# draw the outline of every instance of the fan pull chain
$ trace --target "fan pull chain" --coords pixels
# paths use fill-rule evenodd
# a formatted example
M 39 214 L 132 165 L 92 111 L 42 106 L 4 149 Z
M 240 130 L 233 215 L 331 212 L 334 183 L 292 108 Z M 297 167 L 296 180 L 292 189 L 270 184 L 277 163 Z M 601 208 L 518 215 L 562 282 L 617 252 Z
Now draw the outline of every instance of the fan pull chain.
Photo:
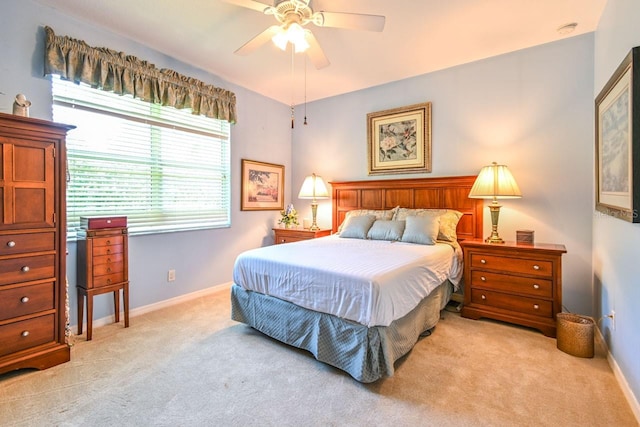
M 295 51 L 293 45 L 291 47 L 291 103 L 291 128 L 294 129 L 295 118 L 294 115 L 294 67 Z
M 307 59 L 305 55 L 304 60 L 304 120 L 303 125 L 307 126 L 307 117 L 306 113 L 307 101 Z

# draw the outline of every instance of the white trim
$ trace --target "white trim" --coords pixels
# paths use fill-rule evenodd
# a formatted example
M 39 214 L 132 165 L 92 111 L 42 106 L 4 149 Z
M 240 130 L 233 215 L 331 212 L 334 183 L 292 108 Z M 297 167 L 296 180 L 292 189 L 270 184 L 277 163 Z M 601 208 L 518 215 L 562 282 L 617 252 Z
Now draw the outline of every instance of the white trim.
M 596 337 L 597 344 L 602 346 L 606 352 L 607 356 L 607 360 L 622 391 L 629 404 L 634 415 L 640 425 L 640 404 L 630 387 L 624 375 L 612 354 L 610 352 L 603 335 L 599 328 L 595 328 L 597 332 Z
M 197 291 L 154 303 L 144 306 L 135 308 L 129 312 L 130 318 L 148 313 L 157 310 L 195 299 L 212 294 L 228 290 L 231 288 L 232 282 L 217 285 Z M 93 321 L 93 328 L 94 328 L 114 323 L 114 315 L 110 315 Z M 71 331 L 77 331 L 77 325 L 71 325 Z M 121 311 L 121 320 L 125 314 Z

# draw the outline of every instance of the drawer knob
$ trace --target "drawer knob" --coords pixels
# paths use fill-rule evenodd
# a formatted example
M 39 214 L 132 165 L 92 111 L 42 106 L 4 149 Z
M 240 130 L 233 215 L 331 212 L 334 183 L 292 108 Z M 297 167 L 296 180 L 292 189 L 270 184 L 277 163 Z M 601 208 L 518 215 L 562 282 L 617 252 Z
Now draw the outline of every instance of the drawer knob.
M 111 284 L 111 279 L 107 279 L 107 284 Z
M 30 271 L 30 267 L 28 266 L 23 266 L 21 269 L 22 272 L 26 272 L 25 273 Z
M 285 243 L 285 239 L 281 239 L 281 243 Z
M 481 295 L 481 299 L 483 300 L 486 300 L 486 296 L 484 295 L 485 294 Z
M 533 307 L 536 311 L 537 310 L 539 309 L 539 305 L 538 304 L 534 304 Z
M 485 276 L 481 276 L 481 281 L 485 282 L 486 281 L 486 277 Z
M 106 243 L 106 245 L 111 245 L 111 244 L 110 240 L 107 240 Z
M 29 334 L 29 331 L 26 331 L 26 330 L 22 332 L 21 335 L 22 337 L 26 337 L 29 336 L 30 332 Z
M 107 268 L 107 273 L 111 273 L 111 268 Z
M 111 254 L 111 250 L 109 249 L 107 249 L 106 252 L 108 255 Z
M 533 288 L 535 289 L 539 289 L 541 287 L 537 284 L 533 284 Z
M 533 268 L 535 270 L 540 270 L 540 266 L 538 265 L 534 265 Z
M 480 261 L 482 264 L 486 264 L 486 260 L 485 259 L 481 259 Z
M 29 301 L 29 297 L 25 296 L 23 297 L 22 297 L 20 301 L 23 303 L 27 303 Z
M 8 243 L 7 241 L 7 246 L 11 248 L 15 247 L 16 244 L 15 241 L 9 241 Z

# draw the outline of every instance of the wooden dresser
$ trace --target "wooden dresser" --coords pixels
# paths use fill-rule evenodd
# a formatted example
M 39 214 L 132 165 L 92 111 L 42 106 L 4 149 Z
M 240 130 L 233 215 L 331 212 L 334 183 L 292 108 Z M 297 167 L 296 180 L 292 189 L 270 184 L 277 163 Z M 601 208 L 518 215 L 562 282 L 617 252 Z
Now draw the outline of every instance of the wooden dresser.
M 81 218 L 81 229 L 78 233 L 77 260 L 77 288 L 78 330 L 79 335 L 83 333 L 84 301 L 86 297 L 87 315 L 87 341 L 92 340 L 93 298 L 96 295 L 113 292 L 115 323 L 120 322 L 120 290 L 122 290 L 124 311 L 124 327 L 129 327 L 129 292 L 128 269 L 128 233 L 126 225 L 126 217 L 113 217 L 111 218 Z
M 513 323 L 538 329 L 551 338 L 556 336 L 556 316 L 562 309 L 562 254 L 567 253 L 564 245 L 550 244 L 519 244 L 508 242 L 504 244 L 488 244 L 481 240 L 465 240 L 461 242 L 464 253 L 464 303 L 461 316 L 476 319 L 484 317 Z
M 67 322 L 65 183 L 66 163 L 65 140 L 67 131 L 74 128 L 41 120 L 0 113 L 0 373 L 23 368 L 44 369 L 71 360 L 65 332 Z
M 330 235 L 331 233 L 331 229 L 322 229 L 313 231 L 308 229 L 296 229 L 274 228 L 273 230 L 275 234 L 274 240 L 276 244 L 281 244 L 294 242 L 298 241 L 307 240 Z

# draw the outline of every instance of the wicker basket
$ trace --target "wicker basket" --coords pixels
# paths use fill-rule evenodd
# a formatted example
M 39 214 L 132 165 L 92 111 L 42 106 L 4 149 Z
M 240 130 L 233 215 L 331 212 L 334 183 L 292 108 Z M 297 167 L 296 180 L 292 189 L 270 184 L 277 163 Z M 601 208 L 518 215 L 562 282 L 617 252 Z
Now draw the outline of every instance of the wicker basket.
M 594 357 L 594 329 L 595 323 L 591 317 L 568 313 L 557 313 L 557 348 L 562 351 L 571 355 L 579 357 L 590 358 Z

